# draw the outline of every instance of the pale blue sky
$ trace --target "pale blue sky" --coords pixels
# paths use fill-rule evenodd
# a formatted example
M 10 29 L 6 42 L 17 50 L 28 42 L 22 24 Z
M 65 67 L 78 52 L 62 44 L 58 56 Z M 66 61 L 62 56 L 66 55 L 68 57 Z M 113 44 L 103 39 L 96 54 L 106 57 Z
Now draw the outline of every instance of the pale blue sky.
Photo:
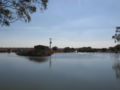
M 42 12 L 38 11 L 38 12 L 32 15 L 32 20 L 30 23 L 26 23 L 19 21 L 15 23 L 11 24 L 11 26 L 7 27 L 0 27 L 0 47 L 32 47 L 37 44 L 49 45 L 49 41 L 48 43 L 50 37 L 53 38 L 53 46 L 63 47 L 67 46 L 74 47 L 81 47 L 85 46 L 100 47 L 107 47 L 115 45 L 114 42 L 111 37 L 115 32 L 115 27 L 120 25 L 120 0 L 49 0 L 48 7 L 47 11 Z

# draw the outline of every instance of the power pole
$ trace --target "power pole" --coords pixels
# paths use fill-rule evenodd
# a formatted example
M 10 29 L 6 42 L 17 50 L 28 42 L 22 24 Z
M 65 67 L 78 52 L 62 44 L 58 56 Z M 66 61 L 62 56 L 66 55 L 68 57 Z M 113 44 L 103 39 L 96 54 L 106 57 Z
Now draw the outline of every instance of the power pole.
M 52 42 L 52 38 L 49 38 L 49 48 L 51 49 Z
M 52 44 L 52 38 L 49 38 L 49 47 L 51 50 Z M 52 66 L 52 64 L 51 55 L 50 57 L 49 60 L 50 58 L 49 63 L 49 68 L 53 67 Z

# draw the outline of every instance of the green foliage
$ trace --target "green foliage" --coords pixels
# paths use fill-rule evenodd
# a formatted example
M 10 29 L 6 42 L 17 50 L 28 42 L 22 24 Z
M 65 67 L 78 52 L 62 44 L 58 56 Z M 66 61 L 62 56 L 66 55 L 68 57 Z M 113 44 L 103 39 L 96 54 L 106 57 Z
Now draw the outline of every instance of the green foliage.
M 35 12 L 36 12 L 37 8 L 39 8 L 41 10 L 45 10 L 47 7 L 48 0 L 0 0 L 0 25 L 4 25 L 8 26 L 12 23 L 18 20 L 21 20 L 26 22 L 30 22 L 31 18 L 31 14 Z
M 109 50 L 112 52 L 120 52 L 120 45 L 119 44 L 113 47 L 109 47 Z
M 76 51 L 81 52 L 97 52 L 98 49 L 94 49 L 90 47 L 81 47 L 83 48 L 78 48 L 78 50 Z
M 57 51 L 58 49 L 58 47 L 56 46 L 52 48 L 52 50 Z
M 75 49 L 74 48 L 66 47 L 62 50 L 65 52 L 75 52 Z

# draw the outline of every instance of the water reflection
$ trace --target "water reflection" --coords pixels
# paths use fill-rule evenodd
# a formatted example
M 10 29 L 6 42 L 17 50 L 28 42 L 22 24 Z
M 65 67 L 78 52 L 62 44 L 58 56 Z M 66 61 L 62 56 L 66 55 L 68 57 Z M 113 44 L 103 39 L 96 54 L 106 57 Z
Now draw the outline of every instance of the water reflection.
M 114 62 L 113 69 L 114 69 L 116 74 L 116 78 L 120 79 L 120 54 L 118 53 L 116 54 L 114 54 Z
M 53 67 L 52 66 L 52 63 L 51 56 L 47 57 L 28 57 L 29 60 L 37 63 L 41 63 L 49 61 L 49 68 Z
M 20 90 L 18 89 L 27 90 L 36 90 L 36 88 L 39 90 L 54 90 L 58 89 L 62 90 L 119 90 L 120 88 L 120 79 L 115 79 L 117 78 L 115 77 L 120 78 L 120 56 L 119 54 L 109 53 L 83 53 L 60 53 L 55 54 L 50 57 L 32 57 L 18 56 L 14 54 L 10 54 L 8 57 L 8 54 L 0 54 L 0 90 Z M 115 75 L 116 72 L 116 77 Z
M 51 55 L 49 58 L 49 68 L 53 67 L 52 66 Z
M 28 57 L 29 60 L 37 63 L 47 62 L 48 61 L 48 57 Z

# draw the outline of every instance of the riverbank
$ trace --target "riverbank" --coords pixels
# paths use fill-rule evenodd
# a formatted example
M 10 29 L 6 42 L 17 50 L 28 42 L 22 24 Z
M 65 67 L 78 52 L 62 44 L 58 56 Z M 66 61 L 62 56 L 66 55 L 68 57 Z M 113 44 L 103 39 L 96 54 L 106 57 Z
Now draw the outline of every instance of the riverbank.
M 2 53 L 9 52 L 7 53 L 13 52 L 17 53 L 19 55 L 26 55 L 26 56 L 30 54 L 32 56 L 34 56 L 34 54 L 40 55 L 40 53 L 46 53 L 47 56 L 47 54 L 50 55 L 54 53 L 58 53 L 71 52 L 107 52 L 111 53 L 109 52 L 114 53 L 119 53 L 120 51 L 120 45 L 112 46 L 114 47 L 104 48 L 96 48 L 88 47 L 74 48 L 67 47 L 63 48 L 59 48 L 55 47 L 54 49 L 54 47 L 51 49 L 49 49 L 49 47 L 41 45 L 46 48 L 39 48 L 41 47 L 37 48 L 39 47 L 35 48 L 36 47 L 32 48 L 0 48 L 0 53 Z
M 71 47 L 73 48 L 69 47 L 61 48 L 62 49 L 56 48 L 54 50 L 54 46 L 53 48 L 54 52 L 102 52 L 115 53 L 119 53 L 120 51 L 120 45 L 117 45 L 112 47 L 106 48 L 99 48 L 85 47 L 75 48 Z

